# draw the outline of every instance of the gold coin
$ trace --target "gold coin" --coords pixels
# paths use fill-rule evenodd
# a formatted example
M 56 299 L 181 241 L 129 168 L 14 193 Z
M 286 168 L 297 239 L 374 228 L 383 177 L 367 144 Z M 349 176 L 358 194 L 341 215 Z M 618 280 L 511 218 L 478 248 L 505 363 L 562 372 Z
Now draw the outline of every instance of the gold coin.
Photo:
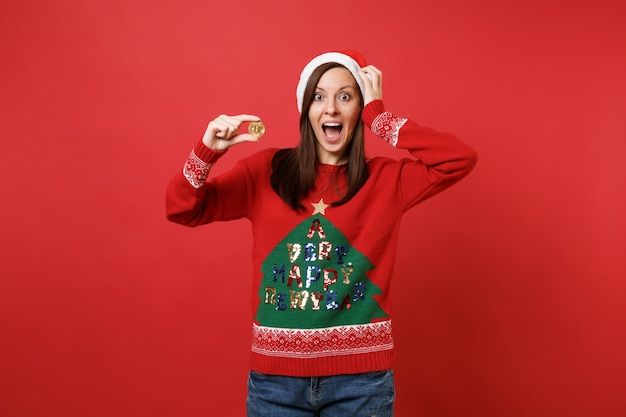
M 265 128 L 264 124 L 260 121 L 254 121 L 256 122 L 251 122 L 248 127 L 248 133 L 252 135 L 258 138 L 259 138 L 264 135 L 265 131 Z

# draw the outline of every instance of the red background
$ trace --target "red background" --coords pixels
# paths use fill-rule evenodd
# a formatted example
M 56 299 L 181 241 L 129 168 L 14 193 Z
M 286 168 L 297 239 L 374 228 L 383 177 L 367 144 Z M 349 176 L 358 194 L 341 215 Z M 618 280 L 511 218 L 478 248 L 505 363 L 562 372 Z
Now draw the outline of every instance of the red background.
M 474 172 L 455 187 L 407 213 L 401 237 L 394 308 L 397 339 L 397 416 L 582 416 L 626 416 L 626 215 L 626 29 L 626 8 L 621 1 L 351 1 L 242 1 L 238 2 L 114 0 L 102 1 L 41 0 L 3 4 L 0 20 L 2 53 L 1 165 L 0 412 L 3 416 L 244 416 L 249 332 L 249 226 L 244 220 L 189 229 L 165 221 L 164 189 L 212 118 L 221 113 L 254 113 L 266 121 L 265 146 L 293 146 L 298 135 L 295 87 L 300 69 L 314 54 L 337 48 L 356 48 L 383 71 L 386 108 L 426 125 L 452 132 L 477 149 L 480 161 Z M 235 149 L 215 168 L 217 172 L 259 147 L 248 143 Z M 370 137 L 368 153 L 404 156 Z

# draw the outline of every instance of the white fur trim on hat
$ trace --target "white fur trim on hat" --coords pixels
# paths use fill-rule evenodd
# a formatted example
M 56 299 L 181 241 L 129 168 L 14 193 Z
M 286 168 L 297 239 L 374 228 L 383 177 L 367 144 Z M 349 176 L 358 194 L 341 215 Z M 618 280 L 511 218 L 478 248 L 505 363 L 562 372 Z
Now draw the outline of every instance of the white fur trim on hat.
M 351 73 L 355 79 L 363 95 L 364 90 L 364 85 L 359 75 L 361 68 L 358 62 L 348 55 L 340 52 L 326 52 L 314 58 L 306 65 L 301 73 L 299 82 L 297 86 L 296 92 L 298 108 L 299 112 L 302 112 L 304 90 L 305 90 L 308 80 L 316 68 L 323 64 L 331 62 L 339 63 L 347 68 Z

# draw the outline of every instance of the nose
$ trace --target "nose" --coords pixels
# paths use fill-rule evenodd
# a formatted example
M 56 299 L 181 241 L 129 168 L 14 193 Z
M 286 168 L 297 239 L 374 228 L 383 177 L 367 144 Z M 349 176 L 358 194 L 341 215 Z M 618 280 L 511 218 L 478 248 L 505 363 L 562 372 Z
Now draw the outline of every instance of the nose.
M 337 113 L 337 109 L 334 100 L 328 100 L 326 101 L 325 112 L 327 114 L 335 114 Z

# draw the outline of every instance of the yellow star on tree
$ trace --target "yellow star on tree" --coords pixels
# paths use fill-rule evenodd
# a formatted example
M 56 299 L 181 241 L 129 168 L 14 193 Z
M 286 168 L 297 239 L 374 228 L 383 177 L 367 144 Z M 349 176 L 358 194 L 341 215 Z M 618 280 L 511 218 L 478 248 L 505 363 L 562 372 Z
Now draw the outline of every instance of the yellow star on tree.
M 320 214 L 325 215 L 325 209 L 331 205 L 329 204 L 325 204 L 323 199 L 322 197 L 318 203 L 310 203 L 314 208 L 314 210 L 312 214 L 313 215 L 320 213 Z

